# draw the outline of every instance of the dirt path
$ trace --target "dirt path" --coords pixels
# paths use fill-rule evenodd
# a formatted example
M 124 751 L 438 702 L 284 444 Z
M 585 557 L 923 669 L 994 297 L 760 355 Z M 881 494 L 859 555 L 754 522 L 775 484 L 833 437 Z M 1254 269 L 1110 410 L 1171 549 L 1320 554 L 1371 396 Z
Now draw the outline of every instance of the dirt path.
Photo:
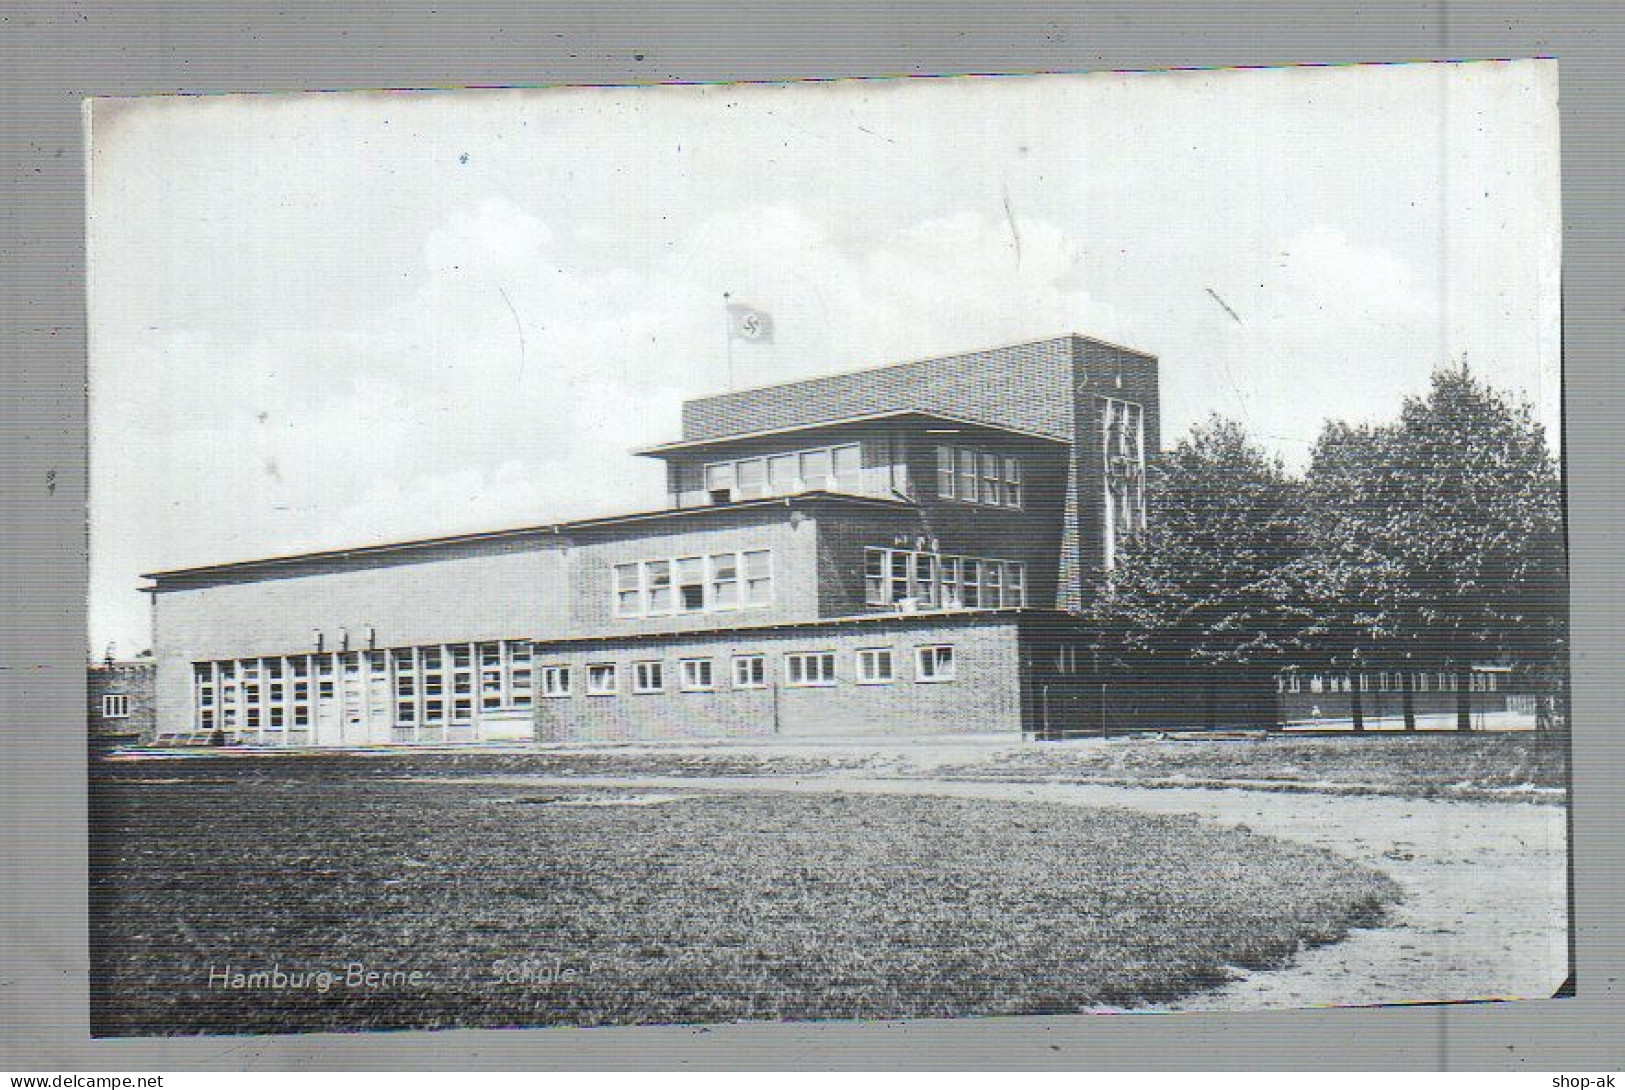
M 499 783 L 515 786 L 593 786 L 690 791 L 698 789 L 922 794 L 1051 802 L 1092 807 L 1121 807 L 1150 813 L 1185 814 L 1327 849 L 1377 867 L 1399 882 L 1407 894 L 1384 927 L 1356 932 L 1343 942 L 1302 952 L 1290 967 L 1273 972 L 1237 972 L 1232 983 L 1180 1002 L 1178 1009 L 1254 1009 L 1551 996 L 1567 976 L 1566 808 L 1548 805 L 1420 801 L 1377 796 L 1354 797 L 1199 789 L 1151 789 L 1080 784 L 976 782 L 855 777 L 600 777 L 499 775 L 423 781 Z

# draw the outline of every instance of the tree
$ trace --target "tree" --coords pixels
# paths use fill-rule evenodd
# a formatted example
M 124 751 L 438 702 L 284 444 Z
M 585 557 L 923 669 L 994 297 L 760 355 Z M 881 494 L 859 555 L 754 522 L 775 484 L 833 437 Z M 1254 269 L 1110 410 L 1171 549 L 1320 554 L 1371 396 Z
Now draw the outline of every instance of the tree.
M 1350 702 L 1354 730 L 1365 729 L 1360 675 L 1381 658 L 1399 637 L 1404 574 L 1395 558 L 1382 553 L 1368 525 L 1375 514 L 1402 507 L 1403 487 L 1393 471 L 1404 462 L 1392 448 L 1395 438 L 1393 428 L 1357 427 L 1334 421 L 1326 425 L 1313 450 L 1309 469 L 1301 495 L 1305 550 L 1284 577 L 1293 585 L 1289 596 L 1297 622 L 1298 647 L 1304 660 L 1351 673 Z M 1403 666 L 1406 729 L 1416 729 L 1408 660 Z
M 1370 429 L 1330 424 L 1320 439 L 1305 490 L 1316 522 L 1304 579 L 1325 619 L 1312 633 L 1333 655 L 1385 643 L 1398 650 L 1404 666 L 1407 727 L 1415 727 L 1410 697 L 1412 668 L 1419 665 L 1448 670 L 1456 677 L 1458 730 L 1471 730 L 1471 664 L 1484 656 L 1517 657 L 1526 668 L 1559 675 L 1566 647 L 1567 581 L 1559 478 L 1542 430 L 1527 405 L 1515 404 L 1475 379 L 1465 365 L 1435 372 L 1427 396 L 1407 399 L 1397 423 Z
M 1147 481 L 1148 527 L 1124 543 L 1103 593 L 1099 613 L 1103 653 L 1140 672 L 1196 671 L 1203 679 L 1205 724 L 1215 726 L 1217 685 L 1222 681 L 1277 664 L 1290 639 L 1284 575 L 1303 547 L 1295 506 L 1295 485 L 1279 463 L 1251 442 L 1238 424 L 1215 417 L 1159 458 Z

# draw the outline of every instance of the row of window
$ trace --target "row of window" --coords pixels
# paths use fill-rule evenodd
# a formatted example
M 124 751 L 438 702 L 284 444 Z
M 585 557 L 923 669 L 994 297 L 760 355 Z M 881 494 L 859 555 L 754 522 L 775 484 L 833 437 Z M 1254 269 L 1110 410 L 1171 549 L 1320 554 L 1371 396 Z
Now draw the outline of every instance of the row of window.
M 129 698 L 128 694 L 108 694 L 103 696 L 102 705 L 102 717 L 107 718 L 128 718 L 130 714 Z
M 1311 674 L 1306 680 L 1293 673 L 1277 678 L 1278 692 L 1297 693 L 1304 691 L 1306 681 L 1309 693 L 1347 693 L 1352 691 L 1353 683 L 1348 675 L 1321 676 Z M 1413 692 L 1429 692 L 1431 677 L 1434 692 L 1459 692 L 1458 674 L 1442 672 L 1436 673 L 1416 672 L 1411 675 Z M 1404 672 L 1379 672 L 1374 675 L 1360 674 L 1358 684 L 1362 692 L 1371 691 L 1374 683 L 1377 692 L 1403 692 Z M 1469 681 L 1470 692 L 1498 692 L 1498 676 L 1491 672 L 1473 671 Z
M 707 464 L 704 468 L 705 489 L 713 500 L 745 499 L 790 494 L 810 490 L 837 491 L 842 485 L 855 488 L 861 475 L 861 446 L 852 443 Z
M 615 615 L 621 617 L 637 617 L 733 610 L 770 605 L 774 594 L 771 550 L 747 550 L 698 556 L 681 557 L 617 564 L 614 569 Z
M 839 684 L 836 651 L 790 652 L 783 655 L 783 676 L 786 687 L 829 687 Z M 886 684 L 898 681 L 896 649 L 889 647 L 857 649 L 853 661 L 853 679 L 859 684 Z M 929 645 L 914 648 L 914 681 L 925 683 L 955 681 L 956 671 L 953 645 Z M 680 659 L 677 664 L 678 689 L 683 692 L 710 692 L 718 689 L 715 659 L 706 657 Z M 750 653 L 731 657 L 731 686 L 734 690 L 767 688 L 769 676 L 766 654 Z M 662 660 L 647 660 L 631 663 L 631 692 L 640 696 L 667 692 L 667 663 Z M 621 692 L 620 667 L 615 663 L 590 663 L 585 666 L 585 694 L 589 696 L 616 696 Z M 574 667 L 560 664 L 541 667 L 542 695 L 548 699 L 574 696 Z
M 472 723 L 476 710 L 487 713 L 529 708 L 533 703 L 532 646 L 527 640 L 489 642 L 194 663 L 194 699 L 197 728 L 251 731 L 305 729 L 324 716 L 336 722 L 341 717 L 392 720 L 394 725 Z
M 1012 561 L 939 555 L 929 552 L 894 549 L 870 548 L 865 550 L 865 603 L 882 606 L 911 601 L 922 608 L 993 608 L 1026 605 L 1025 564 Z
M 981 504 L 1019 509 L 1023 506 L 1023 488 L 1020 462 L 1015 458 L 965 447 L 940 445 L 936 447 L 937 463 L 937 492 L 939 497 Z

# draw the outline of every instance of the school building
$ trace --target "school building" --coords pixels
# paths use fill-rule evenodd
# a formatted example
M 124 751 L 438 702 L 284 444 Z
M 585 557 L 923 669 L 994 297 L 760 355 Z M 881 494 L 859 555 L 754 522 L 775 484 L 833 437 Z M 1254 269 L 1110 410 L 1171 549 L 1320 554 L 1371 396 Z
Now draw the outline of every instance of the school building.
M 150 573 L 158 740 L 281 746 L 975 732 L 1050 735 L 1073 727 L 1082 675 L 1082 619 L 1120 540 L 1143 526 L 1145 471 L 1159 444 L 1157 359 L 1145 353 L 1072 334 L 994 349 L 870 368 L 690 400 L 683 408 L 681 439 L 636 452 L 665 462 L 669 499 L 661 510 Z

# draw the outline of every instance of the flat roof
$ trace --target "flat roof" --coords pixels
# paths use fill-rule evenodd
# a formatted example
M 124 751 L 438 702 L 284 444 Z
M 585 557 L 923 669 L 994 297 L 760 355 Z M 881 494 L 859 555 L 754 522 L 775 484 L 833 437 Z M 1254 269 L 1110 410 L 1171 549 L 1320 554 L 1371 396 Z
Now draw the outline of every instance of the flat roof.
M 599 633 L 556 637 L 530 637 L 534 646 L 547 648 L 595 644 L 642 643 L 667 640 L 676 641 L 719 640 L 736 633 L 757 634 L 880 624 L 897 622 L 972 623 L 977 621 L 1060 620 L 1082 623 L 1085 618 L 1062 610 L 1023 606 L 921 610 L 911 613 L 892 611 L 799 620 L 784 620 L 748 625 L 644 632 Z
M 829 371 L 797 379 L 790 379 L 706 395 L 698 398 L 690 399 L 690 403 L 714 400 L 752 392 L 826 381 L 830 379 L 957 359 L 963 357 L 1061 342 L 1085 342 L 1150 360 L 1160 360 L 1156 353 L 1074 331 L 1049 336 L 966 349 L 942 355 L 915 357 L 904 360 L 834 371 Z
M 140 574 L 139 578 L 157 581 L 273 568 L 319 560 L 350 560 L 384 554 L 475 542 L 559 535 L 576 530 L 588 530 L 693 516 L 703 517 L 732 511 L 825 504 L 911 510 L 917 505 L 903 500 L 814 490 L 791 495 L 682 508 L 671 508 L 488 531 L 274 556 Z
M 711 448 L 721 448 L 741 442 L 860 424 L 912 420 L 958 429 L 966 428 L 1007 434 L 1029 439 L 1064 445 L 1066 440 L 1054 436 L 931 411 L 914 409 L 899 409 L 759 430 L 691 440 L 682 440 L 634 450 L 634 454 L 650 457 L 663 457 L 675 453 L 688 453 Z

